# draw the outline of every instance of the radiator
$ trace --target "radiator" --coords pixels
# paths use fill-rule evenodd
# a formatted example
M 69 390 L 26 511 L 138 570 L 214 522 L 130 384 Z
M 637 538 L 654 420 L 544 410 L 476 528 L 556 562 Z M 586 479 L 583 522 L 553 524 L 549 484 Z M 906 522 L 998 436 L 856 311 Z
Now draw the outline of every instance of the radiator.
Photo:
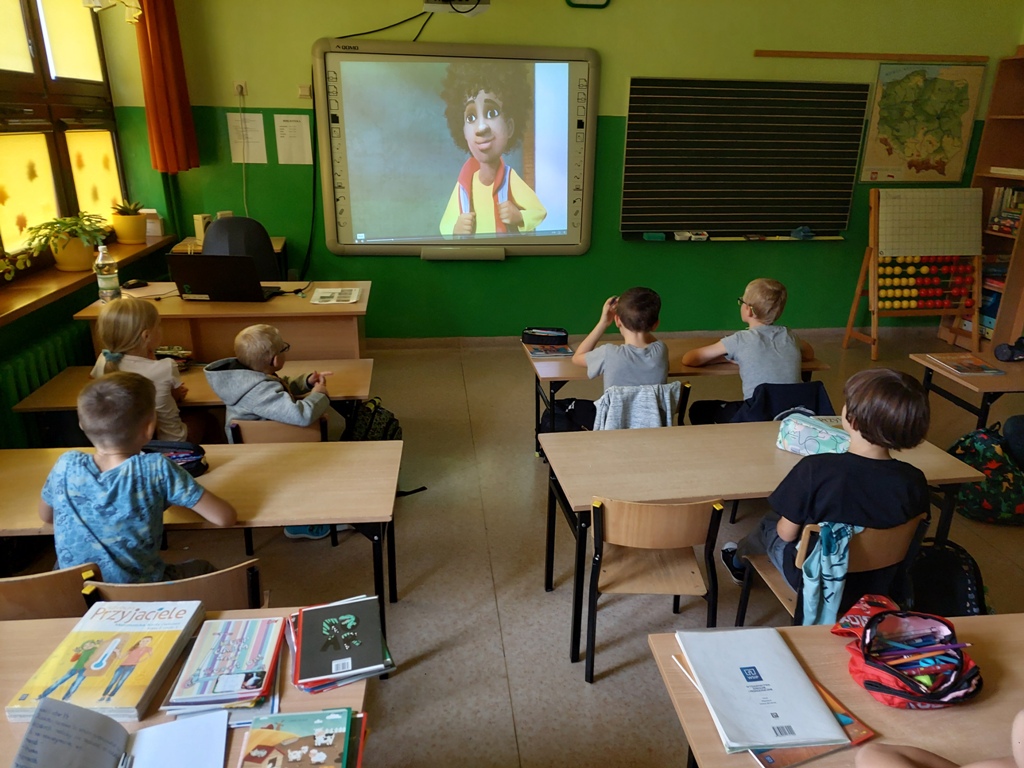
M 40 447 L 45 443 L 34 414 L 16 414 L 10 409 L 32 392 L 69 366 L 93 363 L 91 339 L 87 323 L 72 322 L 58 328 L 48 335 L 15 354 L 0 360 L 0 448 Z

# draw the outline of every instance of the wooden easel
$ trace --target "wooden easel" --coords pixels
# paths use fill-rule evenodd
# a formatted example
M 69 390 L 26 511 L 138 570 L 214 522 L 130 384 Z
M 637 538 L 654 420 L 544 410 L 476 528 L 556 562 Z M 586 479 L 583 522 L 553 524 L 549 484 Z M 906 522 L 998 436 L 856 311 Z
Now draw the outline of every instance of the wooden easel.
M 922 230 L 920 221 L 909 222 L 908 235 L 894 241 L 891 226 L 900 226 L 899 216 L 886 212 L 886 223 L 880 236 L 880 211 L 890 197 L 926 199 L 929 193 L 946 202 L 953 202 L 958 193 L 971 193 L 975 190 L 959 189 L 917 190 L 888 190 L 884 200 L 878 188 L 870 190 L 869 244 L 865 252 L 843 340 L 843 349 L 848 348 L 851 338 L 871 345 L 871 361 L 877 360 L 879 343 L 878 317 L 941 316 L 951 344 L 960 336 L 970 336 L 972 350 L 978 352 L 980 342 L 980 319 L 979 310 L 981 291 L 980 196 L 977 216 L 971 207 L 954 206 L 951 212 L 938 213 Z M 961 233 L 965 226 L 972 226 L 978 233 L 977 247 L 970 246 L 974 253 L 951 252 L 949 247 L 934 244 L 942 238 L 943 230 L 958 227 Z M 867 297 L 871 322 L 870 336 L 854 328 L 862 297 Z M 921 302 L 943 302 L 951 301 L 951 306 L 921 307 Z M 971 331 L 964 330 L 961 320 L 967 314 L 972 321 Z M 929 291 L 941 290 L 941 296 L 921 296 L 922 289 Z M 926 232 L 927 236 L 919 235 L 921 251 L 917 251 L 915 232 Z M 969 264 L 971 270 L 952 273 L 953 266 L 961 269 Z M 952 290 L 965 288 L 964 295 L 952 296 Z M 907 280 L 906 285 L 891 285 L 893 281 Z M 900 291 L 901 295 L 890 297 L 888 291 Z M 959 243 L 950 241 L 954 251 Z M 939 285 L 931 285 L 938 276 Z M 935 258 L 948 260 L 936 263 Z M 969 284 L 964 278 L 972 276 Z

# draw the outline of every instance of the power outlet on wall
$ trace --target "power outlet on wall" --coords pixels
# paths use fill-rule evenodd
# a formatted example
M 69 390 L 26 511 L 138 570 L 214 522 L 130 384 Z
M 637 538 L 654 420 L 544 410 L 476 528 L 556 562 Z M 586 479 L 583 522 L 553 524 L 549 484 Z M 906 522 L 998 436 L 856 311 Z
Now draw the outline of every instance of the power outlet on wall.
M 465 15 L 476 15 L 484 11 L 490 7 L 490 0 L 423 0 L 423 8 L 425 12 L 458 13 Z
M 233 85 L 233 89 L 236 96 L 247 96 L 247 81 L 234 81 Z

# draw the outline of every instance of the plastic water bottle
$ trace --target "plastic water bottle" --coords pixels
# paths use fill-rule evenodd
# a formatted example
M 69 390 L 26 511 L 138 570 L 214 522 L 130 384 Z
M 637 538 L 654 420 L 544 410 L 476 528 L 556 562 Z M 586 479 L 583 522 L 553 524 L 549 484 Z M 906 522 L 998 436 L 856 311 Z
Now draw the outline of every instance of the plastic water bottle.
M 98 255 L 94 265 L 94 271 L 97 277 L 99 299 L 105 303 L 122 297 L 118 276 L 118 264 L 109 253 L 106 245 L 100 245 Z

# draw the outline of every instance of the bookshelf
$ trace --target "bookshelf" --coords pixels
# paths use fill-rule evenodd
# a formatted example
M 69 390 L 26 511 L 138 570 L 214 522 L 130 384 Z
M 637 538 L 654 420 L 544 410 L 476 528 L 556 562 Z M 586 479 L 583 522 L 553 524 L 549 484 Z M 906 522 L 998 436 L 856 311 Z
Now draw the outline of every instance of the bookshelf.
M 1005 282 L 1000 289 L 998 281 L 984 278 L 986 270 L 983 266 L 983 292 L 1002 294 L 990 339 L 982 338 L 982 348 L 987 349 L 996 344 L 1011 343 L 1024 333 L 1024 247 L 1019 228 L 1015 231 L 999 231 L 990 225 L 994 199 L 1006 189 L 1015 187 L 1024 190 L 1024 46 L 1020 46 L 1015 55 L 1002 59 L 998 64 L 971 186 L 983 189 L 982 237 L 985 264 L 990 272 L 997 263 L 1006 265 Z M 953 331 L 949 326 L 951 321 L 945 321 L 939 336 L 952 341 Z

